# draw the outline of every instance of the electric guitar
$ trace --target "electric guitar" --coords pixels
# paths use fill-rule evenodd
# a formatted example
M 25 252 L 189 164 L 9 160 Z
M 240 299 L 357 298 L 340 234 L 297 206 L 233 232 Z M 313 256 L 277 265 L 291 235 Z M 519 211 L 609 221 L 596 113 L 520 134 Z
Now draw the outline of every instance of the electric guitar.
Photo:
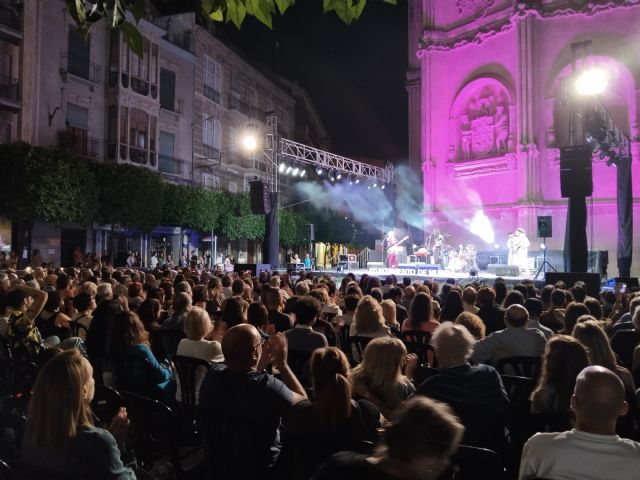
M 400 245 L 410 237 L 408 236 L 406 236 L 403 238 L 394 245 L 393 245 L 387 249 L 387 254 L 389 254 L 398 253 Z

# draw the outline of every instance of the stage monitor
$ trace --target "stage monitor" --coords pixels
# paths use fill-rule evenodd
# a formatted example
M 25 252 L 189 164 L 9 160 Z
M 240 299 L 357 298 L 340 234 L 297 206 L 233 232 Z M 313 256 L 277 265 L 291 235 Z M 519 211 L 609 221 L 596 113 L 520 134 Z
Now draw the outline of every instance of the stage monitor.
M 587 286 L 587 291 L 588 295 L 597 298 L 599 298 L 601 287 L 601 277 L 599 273 L 573 272 L 546 272 L 545 277 L 545 284 L 554 284 L 562 280 L 570 289 L 577 281 L 583 281 Z
M 248 271 L 252 271 L 252 276 L 256 276 L 263 271 L 271 271 L 271 265 L 267 264 L 259 264 L 237 263 L 233 265 L 233 271 L 237 273 Z
M 520 274 L 520 268 L 516 265 L 492 264 L 487 264 L 487 272 L 494 275 L 502 277 L 518 277 Z

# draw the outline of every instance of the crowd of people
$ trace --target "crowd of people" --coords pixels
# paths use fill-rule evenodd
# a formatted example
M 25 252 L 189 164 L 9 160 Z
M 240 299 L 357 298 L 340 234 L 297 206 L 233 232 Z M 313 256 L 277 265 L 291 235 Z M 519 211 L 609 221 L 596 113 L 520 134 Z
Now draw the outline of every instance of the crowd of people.
M 636 388 L 640 374 L 640 294 L 615 291 L 589 297 L 584 283 L 547 285 L 540 290 L 529 280 L 509 288 L 500 277 L 490 286 L 474 283 L 462 287 L 452 280 L 443 283 L 347 274 L 338 285 L 331 276 L 289 272 L 229 273 L 159 267 L 145 272 L 134 268 L 58 268 L 0 272 L 0 334 L 13 362 L 34 362 L 39 368 L 26 411 L 28 420 L 21 452 L 21 466 L 35 478 L 133 478 L 144 473 L 131 459 L 126 445 L 128 424 L 126 408 L 120 408 L 112 419 L 101 419 L 99 429 L 90 407 L 98 384 L 152 398 L 180 412 L 183 400 L 174 358 L 200 358 L 207 367 L 196 372 L 196 403 L 208 478 L 243 479 L 258 476 L 277 479 L 439 479 L 449 467 L 460 444 L 495 450 L 512 479 L 630 479 L 640 470 L 639 420 Z M 527 359 L 531 371 L 518 372 L 513 359 Z M 528 385 L 523 402 L 520 386 Z

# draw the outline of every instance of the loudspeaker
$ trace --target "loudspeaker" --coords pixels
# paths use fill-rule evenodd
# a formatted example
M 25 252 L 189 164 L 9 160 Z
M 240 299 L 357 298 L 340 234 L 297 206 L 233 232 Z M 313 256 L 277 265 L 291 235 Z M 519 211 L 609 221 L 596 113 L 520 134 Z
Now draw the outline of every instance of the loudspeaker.
M 245 264 L 235 263 L 233 271 L 238 273 L 249 270 L 252 272 L 252 276 L 257 276 L 260 272 L 265 271 L 271 271 L 271 265 L 267 264 Z
M 491 264 L 487 264 L 487 272 L 494 275 L 499 276 L 503 276 L 516 277 L 520 275 L 520 268 L 516 265 Z
M 252 214 L 267 214 L 271 212 L 271 204 L 269 190 L 263 182 L 259 180 L 249 182 L 250 188 L 250 201 Z
M 552 216 L 537 216 L 537 234 L 538 238 L 552 238 Z
M 314 242 L 315 240 L 315 225 L 313 224 L 308 224 L 306 225 L 307 229 L 307 235 L 309 242 Z
M 564 147 L 560 148 L 560 176 L 561 196 L 565 198 L 574 197 L 587 197 L 592 195 L 593 191 L 592 168 L 592 146 L 576 146 L 574 147 Z
M 601 286 L 601 277 L 599 273 L 573 272 L 547 272 L 545 275 L 545 283 L 553 285 L 559 281 L 563 281 L 567 286 L 569 288 L 574 285 L 578 281 L 583 281 L 587 286 L 587 291 L 588 295 L 599 299 L 599 297 Z

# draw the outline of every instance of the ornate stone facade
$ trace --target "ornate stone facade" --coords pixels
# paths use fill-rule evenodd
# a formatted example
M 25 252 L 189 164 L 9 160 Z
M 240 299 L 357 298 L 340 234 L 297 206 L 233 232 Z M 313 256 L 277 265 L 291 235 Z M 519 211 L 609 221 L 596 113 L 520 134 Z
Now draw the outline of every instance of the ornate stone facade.
M 535 239 L 537 215 L 552 215 L 554 236 L 546 242 L 553 249 L 563 249 L 567 201 L 560 196 L 559 165 L 559 148 L 569 144 L 569 106 L 581 101 L 573 97 L 574 69 L 597 66 L 609 71 L 609 90 L 599 98 L 614 120 L 631 142 L 634 175 L 640 172 L 640 118 L 640 63 L 637 59 L 637 46 L 640 42 L 640 0 L 543 0 L 539 1 L 505 0 L 423 0 L 409 4 L 409 72 L 407 86 L 409 95 L 410 163 L 424 178 L 425 229 L 429 231 L 436 226 L 451 233 L 455 243 L 475 242 L 482 249 L 494 247 L 470 232 L 469 223 L 479 209 L 487 215 L 498 244 L 504 244 L 507 233 L 520 225 Z M 616 169 L 594 156 L 593 168 L 594 192 L 589 201 L 588 237 L 590 250 L 609 250 L 610 274 L 616 271 Z M 640 180 L 633 181 L 635 246 L 640 238 Z M 584 41 L 589 47 L 574 68 L 573 50 Z M 640 252 L 636 246 L 632 271 L 637 275 Z

